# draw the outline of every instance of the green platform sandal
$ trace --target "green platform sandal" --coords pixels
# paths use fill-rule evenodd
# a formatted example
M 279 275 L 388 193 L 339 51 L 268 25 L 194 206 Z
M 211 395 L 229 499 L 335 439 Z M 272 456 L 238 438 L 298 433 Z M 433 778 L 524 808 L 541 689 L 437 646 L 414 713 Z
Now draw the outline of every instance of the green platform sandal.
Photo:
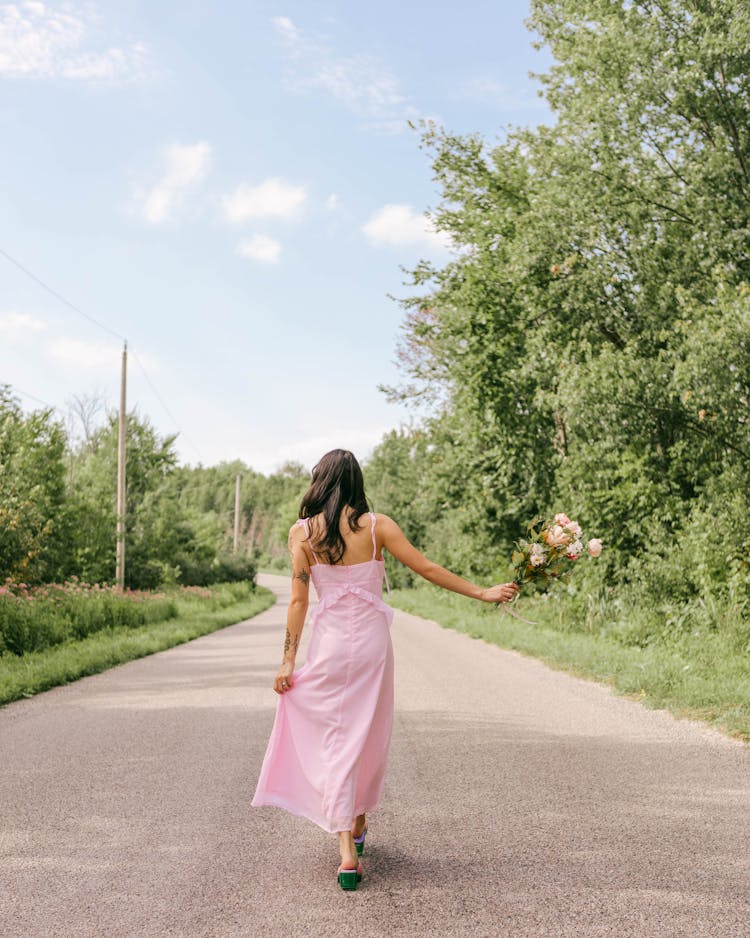
M 354 837 L 353 839 L 358 856 L 362 855 L 364 851 L 365 840 L 368 829 L 366 825 L 362 833 L 359 837 Z
M 362 880 L 362 867 L 360 863 L 356 869 L 349 869 L 345 870 L 340 867 L 337 872 L 337 880 L 342 889 L 346 891 L 355 891 L 358 883 Z

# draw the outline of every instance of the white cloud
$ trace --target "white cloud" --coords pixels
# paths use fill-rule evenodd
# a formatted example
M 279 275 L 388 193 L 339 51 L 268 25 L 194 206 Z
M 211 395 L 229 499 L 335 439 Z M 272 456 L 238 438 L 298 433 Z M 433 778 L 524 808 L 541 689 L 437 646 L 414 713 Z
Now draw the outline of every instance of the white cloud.
M 27 1 L 0 5 L 0 76 L 43 79 L 58 78 L 77 80 L 110 81 L 138 79 L 146 75 L 147 50 L 142 42 L 133 43 L 126 47 L 112 46 L 98 50 L 87 49 L 85 45 L 92 25 L 92 17 L 87 7 L 78 11 L 74 5 L 66 5 L 64 9 L 55 9 L 46 3 Z
M 400 130 L 405 129 L 405 117 L 415 109 L 407 105 L 407 100 L 400 88 L 398 78 L 374 57 L 362 54 L 344 55 L 337 54 L 328 38 L 312 36 L 304 32 L 287 17 L 276 17 L 272 22 L 278 34 L 284 41 L 290 61 L 293 65 L 288 80 L 292 87 L 300 89 L 322 89 L 363 116 L 383 120 L 391 132 L 396 121 Z
M 381 114 L 396 106 L 402 105 L 406 100 L 399 90 L 396 77 L 384 71 L 378 63 L 369 57 L 358 55 L 321 62 L 308 82 L 311 87 L 319 87 L 329 92 L 336 98 L 357 109 L 363 108 L 370 113 Z
M 299 41 L 302 37 L 300 30 L 296 26 L 290 18 L 285 16 L 280 16 L 272 19 L 273 24 L 280 36 L 288 42 L 293 44 Z
M 90 342 L 62 337 L 49 344 L 46 350 L 48 357 L 63 364 L 90 371 L 106 371 L 117 374 L 122 351 L 120 347 L 112 343 L 106 342 Z
M 223 199 L 224 214 L 228 221 L 238 223 L 249 219 L 274 217 L 289 218 L 296 216 L 308 197 L 305 188 L 287 183 L 278 177 L 268 179 L 256 186 L 242 184 Z
M 338 195 L 335 193 L 331 193 L 325 201 L 325 206 L 329 211 L 334 211 L 340 207 L 340 201 Z
M 25 313 L 20 313 L 16 311 L 10 311 L 0 314 L 0 335 L 7 337 L 32 333 L 37 333 L 45 329 L 46 325 L 43 321 Z
M 204 141 L 193 144 L 173 144 L 164 148 L 162 154 L 163 172 L 157 183 L 150 188 L 139 200 L 142 214 L 149 223 L 158 224 L 168 220 L 183 202 L 186 190 L 202 182 L 208 171 L 211 159 L 211 146 Z
M 443 232 L 437 231 L 432 220 L 428 216 L 418 213 L 409 204 L 387 204 L 374 214 L 363 227 L 363 231 L 372 244 L 402 247 L 413 246 L 425 246 L 435 248 L 449 248 L 451 243 L 450 238 Z
M 277 263 L 280 257 L 282 247 L 280 242 L 269 236 L 261 234 L 255 234 L 251 238 L 242 240 L 237 247 L 237 253 L 241 256 L 251 260 L 270 264 Z

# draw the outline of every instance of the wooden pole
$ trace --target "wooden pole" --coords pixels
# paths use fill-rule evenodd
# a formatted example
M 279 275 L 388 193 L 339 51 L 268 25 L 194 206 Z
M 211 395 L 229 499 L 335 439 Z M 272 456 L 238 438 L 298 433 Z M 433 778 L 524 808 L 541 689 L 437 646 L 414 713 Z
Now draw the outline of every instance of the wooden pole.
M 116 588 L 124 590 L 125 572 L 125 539 L 126 485 L 126 434 L 127 424 L 126 401 L 127 351 L 127 341 L 123 345 L 122 359 L 120 401 L 118 428 L 117 477 L 117 505 L 116 550 Z
M 233 551 L 236 554 L 238 550 L 239 536 L 240 506 L 240 497 L 241 475 L 237 474 L 236 478 L 235 495 L 234 520 Z

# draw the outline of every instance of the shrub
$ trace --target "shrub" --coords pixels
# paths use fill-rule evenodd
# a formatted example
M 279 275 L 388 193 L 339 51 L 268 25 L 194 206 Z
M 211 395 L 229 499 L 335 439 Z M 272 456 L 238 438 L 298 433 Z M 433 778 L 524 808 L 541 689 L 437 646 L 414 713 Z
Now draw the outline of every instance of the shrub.
M 107 629 L 135 628 L 175 618 L 179 612 L 175 597 L 133 591 L 119 592 L 110 587 L 82 584 L 73 580 L 63 585 L 55 585 L 33 588 L 7 581 L 4 587 L 0 588 L 0 654 L 5 652 L 20 655 L 70 641 L 80 640 L 93 633 Z

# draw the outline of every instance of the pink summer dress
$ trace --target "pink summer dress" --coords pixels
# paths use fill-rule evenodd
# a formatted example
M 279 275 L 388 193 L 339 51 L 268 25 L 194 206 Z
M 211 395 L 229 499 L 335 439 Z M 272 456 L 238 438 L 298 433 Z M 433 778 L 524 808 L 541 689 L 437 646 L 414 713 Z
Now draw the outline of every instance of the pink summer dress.
M 318 560 L 311 567 L 311 575 L 319 600 L 310 624 L 311 631 L 305 664 L 293 673 L 293 687 L 279 698 L 273 727 L 252 805 L 273 805 L 310 820 L 329 832 L 349 830 L 355 817 L 378 806 L 383 787 L 393 719 L 393 653 L 390 632 L 393 610 L 381 600 L 385 561 L 376 559 L 375 514 L 370 514 L 374 556 L 369 561 L 348 565 L 329 565 Z M 307 522 L 300 520 L 309 538 Z

